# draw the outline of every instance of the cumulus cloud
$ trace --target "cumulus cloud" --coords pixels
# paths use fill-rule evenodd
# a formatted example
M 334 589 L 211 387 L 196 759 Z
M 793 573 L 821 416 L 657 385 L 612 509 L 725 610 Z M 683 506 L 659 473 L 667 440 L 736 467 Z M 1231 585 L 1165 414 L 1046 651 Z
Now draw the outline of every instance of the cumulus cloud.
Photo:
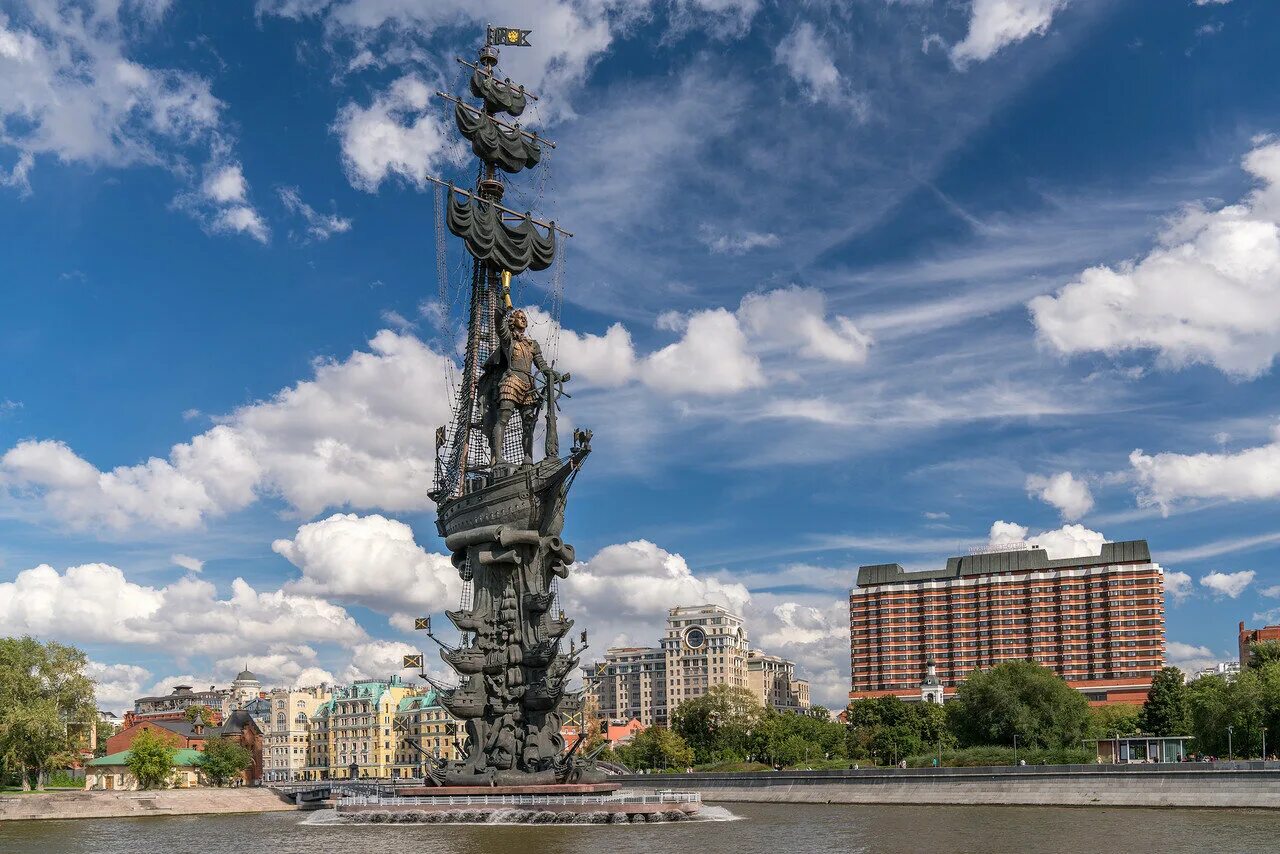
M 1058 509 L 1064 520 L 1073 521 L 1082 517 L 1094 506 L 1094 500 L 1087 484 L 1083 481 L 1078 479 L 1070 472 L 1061 472 L 1050 476 L 1032 475 L 1027 478 L 1026 487 L 1028 493 Z
M 1140 448 L 1132 452 L 1129 460 L 1139 484 L 1139 503 L 1149 506 L 1158 506 L 1165 511 L 1178 502 L 1189 499 L 1263 500 L 1280 497 L 1280 423 L 1272 431 L 1272 440 L 1269 444 L 1236 452 L 1184 454 L 1172 453 L 1145 454 Z
M 1104 535 L 1078 524 L 1069 524 L 1057 529 L 1031 535 L 1027 527 L 1012 522 L 996 521 L 990 529 L 988 541 L 992 546 L 1020 542 L 1027 542 L 1046 551 L 1048 559 L 1059 559 L 1095 556 L 1101 554 L 1101 546 L 1106 541 Z
M 86 667 L 86 673 L 94 682 L 95 701 L 98 708 L 120 714 L 133 707 L 134 699 L 142 695 L 144 683 L 151 677 L 150 671 L 140 666 L 129 664 L 107 664 L 90 660 Z
M 1235 379 L 1251 379 L 1268 372 L 1280 348 L 1280 144 L 1265 138 L 1243 159 L 1244 168 L 1260 186 L 1238 203 L 1212 211 L 1201 205 L 1190 205 L 1159 235 L 1159 246 L 1140 259 L 1116 267 L 1092 267 L 1056 294 L 1037 297 L 1028 304 L 1041 342 L 1063 354 L 1101 352 L 1114 355 L 1129 350 L 1153 351 L 1164 366 L 1177 368 L 1196 363 L 1209 365 Z
M 415 541 L 412 531 L 407 524 L 378 515 L 335 514 L 329 518 L 301 526 L 293 539 L 276 539 L 271 548 L 301 570 L 302 578 L 285 584 L 287 590 L 351 604 L 358 604 L 389 615 L 402 615 L 410 618 L 457 607 L 462 583 L 448 556 L 424 551 Z
M 273 398 L 239 408 L 210 430 L 170 449 L 169 456 L 102 472 L 63 443 L 50 440 L 24 440 L 0 457 L 0 484 L 15 494 L 40 501 L 52 515 L 75 528 L 107 528 L 121 532 L 139 525 L 185 529 L 251 504 L 261 494 L 279 495 L 302 516 L 312 516 L 329 506 L 378 507 L 389 510 L 426 509 L 433 476 L 433 429 L 449 420 L 450 404 L 445 386 L 449 361 L 413 337 L 383 330 L 370 342 L 370 352 L 356 352 L 344 361 L 317 361 L 314 378 L 277 393 Z
M 1219 596 L 1224 596 L 1235 599 L 1251 584 L 1257 574 L 1253 570 L 1228 573 L 1216 571 L 1201 577 L 1199 581 L 1200 585 L 1212 591 Z
M 339 138 L 344 169 L 352 186 L 368 192 L 376 192 L 384 180 L 397 176 L 420 188 L 426 185 L 428 175 L 438 175 L 443 162 L 457 156 L 458 144 L 450 135 L 439 110 L 432 108 L 432 90 L 417 74 L 408 74 L 395 81 L 365 108 L 350 101 L 340 109 L 332 129 Z
M 544 355 L 551 359 L 554 355 L 558 371 L 572 373 L 574 387 L 618 387 L 634 379 L 637 365 L 637 356 L 630 332 L 620 323 L 611 324 L 603 335 L 576 332 L 562 327 L 540 308 L 528 306 L 525 310 L 529 320 L 529 334 L 539 341 L 557 340 L 553 352 L 544 347 Z
M 1164 575 L 1164 586 L 1166 595 L 1172 598 L 1174 604 L 1180 604 L 1188 599 L 1194 592 L 1191 576 L 1187 573 L 1179 571 L 1166 571 Z
M 679 340 L 644 357 L 638 366 L 641 381 L 664 393 L 716 395 L 731 394 L 766 385 L 769 381 L 764 360 L 772 356 L 795 355 L 816 361 L 856 364 L 864 362 L 873 339 L 860 331 L 851 319 L 843 316 L 828 317 L 824 294 L 814 289 L 792 287 L 747 295 L 733 314 L 724 308 L 699 311 L 686 315 L 663 315 L 658 326 L 683 332 Z
M 257 676 L 265 689 L 276 687 L 303 687 L 324 684 L 334 685 L 337 681 L 334 674 L 319 664 L 317 650 L 306 644 L 278 643 L 271 645 L 265 653 L 225 657 L 215 662 L 213 669 L 215 679 L 224 684 L 230 682 L 242 669 L 247 668 Z
M 210 159 L 200 186 L 175 198 L 175 204 L 195 216 L 210 233 L 242 233 L 265 243 L 269 232 L 265 223 L 247 199 L 247 185 L 238 162 L 230 159 L 230 144 L 221 126 L 222 103 L 212 94 L 209 81 L 199 75 L 145 65 L 130 58 L 133 38 L 163 16 L 168 4 L 136 2 L 58 4 L 22 0 L 9 6 L 11 15 L 0 19 L 0 75 L 6 82 L 0 94 L 0 146 L 18 151 L 17 163 L 6 174 L 0 169 L 0 184 L 31 192 L 31 175 L 38 157 L 51 156 L 62 162 L 113 167 L 156 165 L 187 174 L 192 149 L 208 147 Z
M 69 567 L 62 573 L 45 564 L 18 573 L 13 581 L 0 583 L 0 623 L 10 632 L 59 637 L 74 642 L 124 643 L 174 649 L 189 649 L 212 654 L 240 649 L 248 637 L 257 643 L 318 641 L 351 642 L 363 639 L 366 634 L 345 610 L 319 598 L 278 591 L 259 591 L 238 577 L 232 582 L 230 596 L 223 599 L 212 583 L 190 576 L 161 588 L 132 583 L 118 567 L 98 563 Z
M 857 117 L 864 118 L 867 112 L 867 100 L 865 95 L 855 90 L 850 83 L 841 73 L 832 60 L 833 48 L 808 20 L 797 23 L 776 47 L 774 55 L 775 63 L 785 67 L 808 101 L 840 109 L 851 110 Z
M 1189 644 L 1177 641 L 1168 641 L 1166 645 L 1166 661 L 1169 666 L 1179 667 L 1185 674 L 1192 675 L 1201 670 L 1215 666 L 1222 659 L 1206 646 Z
M 694 313 L 688 319 L 684 337 L 648 356 L 641 367 L 641 375 L 646 384 L 666 393 L 729 394 L 764 385 L 765 379 L 759 360 L 748 348 L 748 342 L 736 317 L 723 308 Z
M 1035 35 L 1040 36 L 1046 34 L 1055 15 L 1069 4 L 1069 0 L 973 0 L 966 37 L 951 48 L 950 56 L 957 68 L 965 68 L 970 62 L 988 60 L 1005 47 Z

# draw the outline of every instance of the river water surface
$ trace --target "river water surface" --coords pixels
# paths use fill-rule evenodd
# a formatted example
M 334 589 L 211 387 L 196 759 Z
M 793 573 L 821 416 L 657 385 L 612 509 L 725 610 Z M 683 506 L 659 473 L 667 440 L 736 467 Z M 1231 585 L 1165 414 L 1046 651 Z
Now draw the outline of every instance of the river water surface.
M 960 807 L 734 804 L 706 809 L 711 819 L 656 825 L 489 826 L 485 825 L 345 825 L 331 822 L 331 814 L 289 812 L 223 816 L 168 817 L 0 823 L 0 851 L 4 854 L 246 854 L 369 854 L 381 851 L 429 854 L 745 854 L 789 854 L 862 852 L 955 854 L 959 852 L 1109 854 L 1199 854 L 1206 852 L 1272 852 L 1280 850 L 1280 811 L 1007 807 Z

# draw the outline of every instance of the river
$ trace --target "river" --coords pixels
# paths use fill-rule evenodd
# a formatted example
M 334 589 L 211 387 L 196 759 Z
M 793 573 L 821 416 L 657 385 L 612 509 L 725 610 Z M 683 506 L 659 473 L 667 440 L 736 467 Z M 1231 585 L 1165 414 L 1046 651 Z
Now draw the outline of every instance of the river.
M 0 852 L 7 854 L 318 854 L 386 851 L 468 854 L 770 854 L 882 852 L 888 854 L 983 852 L 1018 854 L 1068 853 L 1079 854 L 1204 854 L 1208 852 L 1263 852 L 1275 850 L 1280 836 L 1280 812 L 1246 810 L 1118 809 L 1091 808 L 867 806 L 732 804 L 730 808 L 708 806 L 709 819 L 670 824 L 609 826 L 349 825 L 335 824 L 330 813 L 292 813 L 0 823 Z

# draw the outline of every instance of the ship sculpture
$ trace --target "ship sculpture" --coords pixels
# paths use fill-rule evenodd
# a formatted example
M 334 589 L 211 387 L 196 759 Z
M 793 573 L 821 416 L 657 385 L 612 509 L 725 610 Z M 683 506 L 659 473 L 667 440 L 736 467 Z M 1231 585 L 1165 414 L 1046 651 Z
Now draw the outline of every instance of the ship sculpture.
M 442 786 L 513 786 L 594 782 L 602 778 L 591 759 L 561 737 L 565 704 L 576 699 L 565 687 L 587 642 L 586 632 L 570 638 L 573 622 L 557 607 L 556 580 L 567 577 L 575 550 L 562 539 L 567 495 L 590 449 L 591 431 L 575 429 L 570 450 L 562 456 L 556 415 L 570 374 L 558 372 L 529 331 L 529 317 L 512 303 L 512 285 L 522 273 L 549 269 L 557 258 L 557 243 L 571 233 L 502 204 L 510 177 L 538 166 L 553 143 L 523 129 L 516 120 L 536 96 L 497 74 L 498 44 L 526 45 L 523 31 L 490 29 L 477 63 L 457 60 L 470 71 L 469 92 L 475 102 L 438 92 L 453 108 L 456 125 L 479 162 L 475 184 L 467 189 L 432 178 L 445 189 L 437 192 L 438 253 L 443 287 L 444 223 L 471 256 L 470 277 L 461 297 L 466 310 L 466 339 L 451 423 L 436 430 L 436 478 L 431 496 L 438 508 L 437 528 L 463 581 L 462 607 L 445 613 L 463 639 L 456 648 L 435 638 L 428 617 L 416 621 L 441 648 L 440 655 L 456 674 L 456 685 L 446 685 L 427 676 L 445 710 L 465 723 L 464 759 L 448 761 L 425 757 L 429 781 Z M 542 426 L 542 459 L 535 459 L 535 432 Z M 422 655 L 406 656 L 405 667 L 422 667 Z

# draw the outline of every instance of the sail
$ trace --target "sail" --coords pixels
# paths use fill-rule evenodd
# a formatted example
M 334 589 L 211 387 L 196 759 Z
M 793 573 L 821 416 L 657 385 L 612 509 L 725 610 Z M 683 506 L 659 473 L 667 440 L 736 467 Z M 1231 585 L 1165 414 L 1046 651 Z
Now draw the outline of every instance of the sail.
M 468 202 L 451 188 L 449 194 L 447 216 L 448 230 L 464 240 L 470 253 L 479 260 L 491 262 L 500 269 L 517 274 L 529 269 L 537 271 L 547 269 L 553 261 L 556 248 L 555 230 L 550 228 L 544 237 L 527 214 L 519 224 L 510 225 L 502 221 L 499 209 L 481 199 Z
M 459 130 L 472 144 L 472 149 L 477 157 L 496 166 L 506 172 L 513 173 L 535 166 L 541 159 L 542 149 L 536 142 L 527 138 L 520 131 L 508 130 L 500 126 L 488 115 L 470 108 L 459 102 L 455 108 L 455 117 Z
M 526 107 L 527 100 L 522 87 L 517 87 L 509 81 L 500 82 L 490 74 L 477 69 L 473 74 L 470 83 L 470 89 L 473 95 L 484 100 L 486 109 L 489 113 L 505 112 L 513 116 L 520 116 Z

